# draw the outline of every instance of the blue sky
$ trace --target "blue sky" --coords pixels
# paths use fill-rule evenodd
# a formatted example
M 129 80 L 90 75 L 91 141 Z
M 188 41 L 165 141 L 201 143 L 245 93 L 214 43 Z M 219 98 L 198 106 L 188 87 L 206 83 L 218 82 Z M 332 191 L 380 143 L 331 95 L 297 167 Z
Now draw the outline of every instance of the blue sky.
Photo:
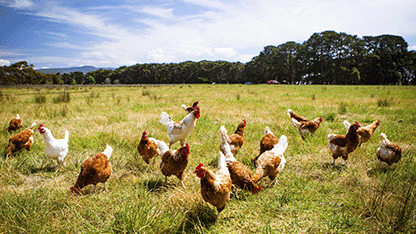
M 90 65 L 98 67 L 116 67 L 147 63 L 177 63 L 186 61 L 217 60 L 248 62 L 262 51 L 264 46 L 282 44 L 288 41 L 305 42 L 313 33 L 329 30 L 360 36 L 375 36 L 385 34 L 401 35 L 407 42 L 410 50 L 416 50 L 416 0 L 409 1 L 385 0 L 300 0 L 296 1 L 270 0 L 133 0 L 110 1 L 106 0 L 59 1 L 51 0 L 0 0 L 0 65 L 9 65 L 19 61 L 26 61 L 37 68 L 58 67 L 68 67 Z

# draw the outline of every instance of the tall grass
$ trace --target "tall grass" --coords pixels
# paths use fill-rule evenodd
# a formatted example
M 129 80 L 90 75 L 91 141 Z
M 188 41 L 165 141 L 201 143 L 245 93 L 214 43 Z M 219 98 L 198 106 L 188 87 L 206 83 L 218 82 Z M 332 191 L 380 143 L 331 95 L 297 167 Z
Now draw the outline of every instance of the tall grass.
M 72 87 L 64 90 L 54 89 L 2 88 L 5 105 L 0 105 L 0 119 L 4 129 L 17 112 L 21 117 L 25 128 L 34 121 L 49 128 L 57 139 L 63 138 L 66 129 L 70 132 L 70 150 L 65 161 L 67 165 L 55 174 L 56 162 L 46 156 L 42 136 L 35 132 L 32 150 L 17 152 L 12 158 L 0 157 L 0 233 L 268 233 L 416 233 L 416 187 L 416 156 L 413 143 L 416 139 L 415 108 L 416 88 L 409 86 L 311 86 L 269 85 L 170 85 L 155 87 Z M 223 124 L 231 134 L 243 118 L 247 121 L 244 145 L 235 157 L 255 172 L 250 160 L 257 155 L 266 125 L 279 137 L 283 134 L 288 137 L 289 146 L 285 153 L 287 162 L 283 172 L 278 175 L 278 185 L 271 186 L 268 177 L 259 182 L 263 189 L 257 196 L 243 190 L 237 191 L 238 198 L 234 195 L 218 218 L 215 208 L 203 201 L 200 192 L 200 181 L 193 173 L 196 165 L 202 163 L 212 169 L 217 167 L 219 141 L 219 129 Z M 150 137 L 168 142 L 166 127 L 159 123 L 160 112 L 167 112 L 175 122 L 186 116 L 180 104 L 188 105 L 197 100 L 200 104 L 201 116 L 187 141 L 190 145 L 190 156 L 184 182 L 187 190 L 182 189 L 176 177 L 169 177 L 166 185 L 158 167 L 147 167 L 136 150 L 142 132 L 146 129 Z M 327 135 L 331 133 L 345 134 L 344 119 L 366 124 L 378 119 L 382 122 L 370 140 L 350 154 L 349 167 L 340 166 L 342 159 L 332 166 L 332 158 L 328 149 Z M 88 158 L 104 150 L 106 143 L 115 148 L 112 157 L 113 173 L 107 184 L 108 192 L 103 192 L 103 186 L 99 184 L 96 192 L 93 186 L 86 186 L 84 196 L 73 196 L 68 189 L 74 185 L 82 163 Z M 391 167 L 383 163 L 380 169 L 375 153 L 379 145 L 381 131 L 391 140 L 402 147 L 404 154 L 401 161 Z M 322 115 L 324 120 L 315 135 L 302 140 L 286 113 L 289 108 L 311 120 Z M 10 133 L 0 130 L 0 152 L 5 155 Z M 379 105 L 377 97 L 389 95 L 388 105 Z M 70 93 L 69 101 L 64 102 L 64 92 Z M 178 143 L 171 148 L 178 149 Z
M 35 103 L 42 104 L 42 103 L 46 103 L 46 95 L 42 93 L 36 93 L 34 99 Z
M 62 92 L 57 95 L 57 97 L 53 98 L 53 102 L 56 103 L 60 103 L 64 102 L 65 103 L 69 103 L 71 99 L 70 94 L 69 92 L 65 91 Z

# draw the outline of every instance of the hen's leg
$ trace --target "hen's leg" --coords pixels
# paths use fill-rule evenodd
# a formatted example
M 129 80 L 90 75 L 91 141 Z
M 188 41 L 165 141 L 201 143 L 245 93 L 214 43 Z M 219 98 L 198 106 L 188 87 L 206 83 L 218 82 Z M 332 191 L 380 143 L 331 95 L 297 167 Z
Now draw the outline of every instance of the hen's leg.
M 181 184 L 183 188 L 183 189 L 187 189 L 186 188 L 182 180 L 180 180 Z
M 346 159 L 345 160 L 345 164 L 348 168 L 349 166 L 349 165 Z
M 156 167 L 157 154 L 154 158 L 152 165 L 154 167 Z

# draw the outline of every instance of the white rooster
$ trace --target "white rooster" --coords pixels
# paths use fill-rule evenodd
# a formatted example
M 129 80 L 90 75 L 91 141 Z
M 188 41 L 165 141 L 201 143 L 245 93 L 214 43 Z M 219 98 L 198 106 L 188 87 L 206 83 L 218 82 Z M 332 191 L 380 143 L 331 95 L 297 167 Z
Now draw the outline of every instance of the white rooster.
M 56 172 L 58 172 L 60 167 L 65 165 L 65 164 L 64 160 L 69 150 L 68 142 L 69 140 L 69 132 L 70 131 L 66 130 L 64 139 L 55 139 L 52 133 L 49 129 L 45 127 L 44 128 L 42 123 L 38 129 L 38 130 L 42 136 L 43 135 L 45 146 L 45 151 L 46 155 L 53 159 L 57 160 L 58 166 Z
M 195 110 L 187 115 L 182 120 L 178 122 L 174 122 L 167 113 L 163 112 L 162 111 L 160 122 L 168 128 L 169 145 L 169 149 L 170 148 L 172 144 L 177 143 L 175 142 L 180 141 L 181 146 L 184 146 L 186 139 L 194 129 L 196 124 L 197 119 L 200 117 L 200 109 L 198 106 L 194 106 Z

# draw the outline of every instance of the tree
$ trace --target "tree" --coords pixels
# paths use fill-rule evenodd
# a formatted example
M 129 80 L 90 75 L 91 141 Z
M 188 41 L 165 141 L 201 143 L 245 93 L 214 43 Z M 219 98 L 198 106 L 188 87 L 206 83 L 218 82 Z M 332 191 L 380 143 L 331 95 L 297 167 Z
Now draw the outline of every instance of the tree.
M 95 84 L 96 83 L 94 77 L 90 75 L 91 76 L 87 76 L 85 79 L 85 83 L 88 84 Z
M 84 73 L 78 71 L 76 72 L 71 72 L 70 75 L 71 79 L 75 80 L 76 84 L 84 84 L 85 82 L 85 77 Z

